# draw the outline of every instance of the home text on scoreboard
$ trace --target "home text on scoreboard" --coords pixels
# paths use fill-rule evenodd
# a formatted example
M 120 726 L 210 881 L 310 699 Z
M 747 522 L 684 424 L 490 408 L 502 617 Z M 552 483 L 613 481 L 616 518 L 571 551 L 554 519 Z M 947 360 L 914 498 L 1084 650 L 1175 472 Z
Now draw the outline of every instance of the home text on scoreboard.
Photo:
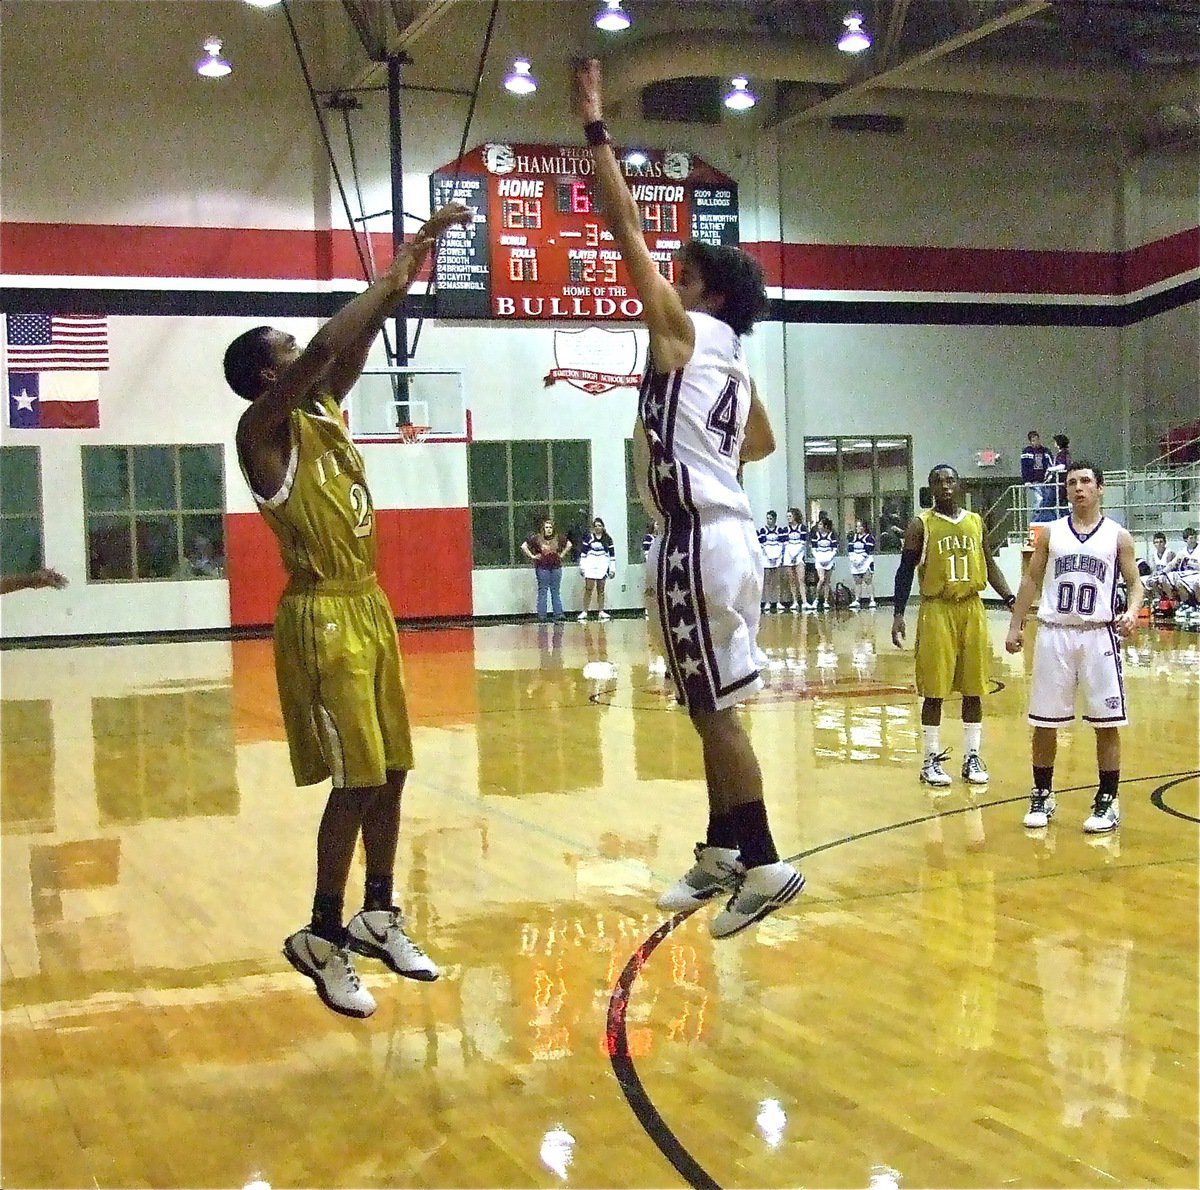
M 477 217 L 471 227 L 451 229 L 444 237 L 436 259 L 434 313 L 441 318 L 626 320 L 640 318 L 642 308 L 605 219 L 590 152 L 581 146 L 485 145 L 479 147 L 431 177 L 431 198 L 434 208 L 454 199 L 474 208 Z M 647 245 L 662 274 L 674 281 L 675 253 L 690 237 L 712 244 L 738 244 L 737 186 L 731 179 L 696 157 L 681 152 L 647 151 L 645 164 L 635 166 L 620 158 L 630 191 L 637 204 Z

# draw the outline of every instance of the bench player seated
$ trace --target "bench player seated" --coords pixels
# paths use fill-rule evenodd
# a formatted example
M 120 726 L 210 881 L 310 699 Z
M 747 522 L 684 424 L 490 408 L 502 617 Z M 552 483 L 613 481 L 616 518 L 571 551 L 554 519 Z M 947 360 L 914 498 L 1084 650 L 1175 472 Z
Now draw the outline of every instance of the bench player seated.
M 1200 594 L 1200 547 L 1197 540 L 1197 531 L 1193 526 L 1185 531 L 1183 548 L 1177 555 L 1166 575 L 1170 582 L 1173 596 L 1176 601 L 1175 619 L 1177 623 L 1200 622 L 1200 609 L 1197 605 Z
M 1159 602 L 1171 600 L 1173 591 L 1172 585 L 1167 575 L 1176 557 L 1175 551 L 1168 548 L 1166 534 L 1162 531 L 1156 531 L 1153 536 L 1151 547 L 1145 559 L 1138 563 L 1139 572 L 1142 576 L 1147 602 L 1157 613 Z

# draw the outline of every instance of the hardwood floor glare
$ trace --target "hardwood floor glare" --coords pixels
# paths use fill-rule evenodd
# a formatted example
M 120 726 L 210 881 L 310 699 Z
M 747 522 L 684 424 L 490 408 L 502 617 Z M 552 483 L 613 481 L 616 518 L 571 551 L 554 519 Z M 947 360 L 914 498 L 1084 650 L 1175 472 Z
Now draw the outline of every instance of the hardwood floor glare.
M 957 701 L 948 701 L 941 735 L 955 784 L 936 800 L 916 782 L 921 739 L 910 652 L 894 650 L 885 612 L 765 618 L 766 688 L 743 712 L 763 769 L 773 833 L 809 879 L 800 900 L 734 940 L 712 941 L 705 907 L 645 945 L 665 919 L 654 899 L 687 866 L 705 825 L 698 744 L 650 663 L 642 620 L 409 631 L 401 634 L 418 764 L 405 795 L 396 889 L 414 937 L 443 965 L 442 980 L 423 987 L 358 960 L 380 1010 L 365 1022 L 330 1014 L 280 955 L 281 940 L 307 916 L 323 787 L 292 787 L 266 640 L 14 651 L 0 653 L 3 785 L 0 824 L 0 1020 L 3 1029 L 0 1178 L 6 1186 L 666 1186 L 706 1177 L 719 1186 L 864 1186 L 893 1170 L 904 1186 L 1197 1185 L 1197 857 L 1200 634 L 1145 627 L 1124 652 L 1132 725 L 1123 731 L 1122 826 L 1110 837 L 1081 833 L 1096 781 L 1092 731 L 1079 724 L 1059 734 L 1057 819 L 1042 833 L 1021 827 L 1030 778 L 1026 703 L 1029 656 L 1003 653 L 1004 616 L 990 616 L 995 692 L 986 699 L 982 748 L 992 782 L 975 791 L 957 778 L 963 743 Z M 605 1033 L 615 985 L 633 959 L 620 1039 Z M 627 1053 L 645 1102 L 617 1080 L 611 1050 Z M 348 913 L 361 897 L 361 852 L 348 889 Z

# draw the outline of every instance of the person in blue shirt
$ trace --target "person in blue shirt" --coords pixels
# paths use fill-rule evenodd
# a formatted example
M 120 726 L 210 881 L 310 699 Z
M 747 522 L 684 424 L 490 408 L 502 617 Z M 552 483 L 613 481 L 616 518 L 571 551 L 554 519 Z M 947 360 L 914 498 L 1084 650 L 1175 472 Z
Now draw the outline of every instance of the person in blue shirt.
M 1030 430 L 1027 436 L 1027 444 L 1020 455 L 1021 479 L 1026 491 L 1026 505 L 1032 520 L 1039 520 L 1039 512 L 1049 502 L 1047 489 L 1045 485 L 1047 469 L 1054 463 L 1052 454 L 1042 443 L 1038 431 Z

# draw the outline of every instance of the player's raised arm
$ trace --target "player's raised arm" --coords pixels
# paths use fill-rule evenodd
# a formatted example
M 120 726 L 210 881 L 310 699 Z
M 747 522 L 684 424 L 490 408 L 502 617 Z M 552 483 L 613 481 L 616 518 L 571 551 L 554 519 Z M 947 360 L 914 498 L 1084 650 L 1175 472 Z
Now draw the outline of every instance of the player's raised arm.
M 643 307 L 643 316 L 650 333 L 650 353 L 656 371 L 669 372 L 683 367 L 691 357 L 694 346 L 694 329 L 680 297 L 660 271 L 646 244 L 642 230 L 640 211 L 626 184 L 603 121 L 600 64 L 594 58 L 574 63 L 573 109 L 584 125 L 584 132 L 594 158 L 604 217 L 620 250 L 631 280 Z
M 292 410 L 307 401 L 316 387 L 341 402 L 363 369 L 370 345 L 405 294 L 439 235 L 452 225 L 469 223 L 472 217 L 468 208 L 456 202 L 439 209 L 420 229 L 413 241 L 403 246 L 383 274 L 370 286 L 340 309 L 322 326 L 303 351 L 297 351 L 294 339 L 275 331 L 284 340 L 269 367 L 262 369 L 263 387 L 243 416 L 238 439 L 272 433 L 286 422 Z

